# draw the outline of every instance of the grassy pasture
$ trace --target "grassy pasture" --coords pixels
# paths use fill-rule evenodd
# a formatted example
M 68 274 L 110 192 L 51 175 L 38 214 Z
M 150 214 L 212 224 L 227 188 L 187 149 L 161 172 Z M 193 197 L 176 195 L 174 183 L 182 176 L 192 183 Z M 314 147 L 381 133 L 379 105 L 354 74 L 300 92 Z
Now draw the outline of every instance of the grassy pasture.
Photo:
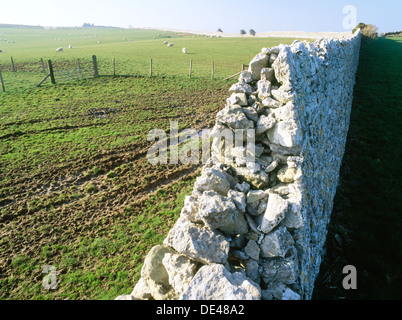
M 152 166 L 147 162 L 146 153 L 151 143 L 147 141 L 147 134 L 153 127 L 168 131 L 170 120 L 179 121 L 179 129 L 190 128 L 200 129 L 210 127 L 227 94 L 227 84 L 203 79 L 186 80 L 139 77 L 101 77 L 53 86 L 6 93 L 0 97 L 0 299 L 112 299 L 119 294 L 130 290 L 138 277 L 144 257 L 151 247 L 162 240 L 178 216 L 185 195 L 190 193 L 198 165 L 170 165 Z M 43 289 L 41 271 L 46 264 L 56 266 L 59 289 L 52 292 Z
M 149 75 L 150 59 L 153 59 L 153 74 L 157 76 L 188 76 L 189 72 L 190 60 L 192 60 L 192 77 L 198 77 L 211 78 L 212 60 L 215 65 L 215 79 L 223 79 L 241 70 L 241 65 L 246 64 L 264 47 L 271 47 L 282 43 L 291 44 L 295 39 L 281 38 L 212 38 L 154 30 L 119 29 L 103 28 L 64 28 L 48 30 L 42 29 L 18 29 L 0 28 L 0 38 L 15 41 L 15 43 L 0 42 L 0 49 L 4 50 L 0 55 L 0 67 L 3 71 L 6 87 L 10 89 L 36 85 L 42 78 L 40 60 L 52 60 L 56 69 L 60 69 L 77 65 L 77 60 L 90 61 L 93 54 L 97 55 L 100 75 L 113 75 L 113 69 L 112 58 L 116 60 L 116 75 Z M 18 70 L 31 69 L 31 74 L 24 76 L 12 73 L 11 58 L 12 56 Z M 174 46 L 168 48 L 162 44 L 166 41 L 173 42 Z M 64 52 L 56 52 L 57 47 L 64 47 Z M 183 47 L 187 47 L 188 55 L 181 52 Z M 71 43 L 72 49 L 67 48 Z

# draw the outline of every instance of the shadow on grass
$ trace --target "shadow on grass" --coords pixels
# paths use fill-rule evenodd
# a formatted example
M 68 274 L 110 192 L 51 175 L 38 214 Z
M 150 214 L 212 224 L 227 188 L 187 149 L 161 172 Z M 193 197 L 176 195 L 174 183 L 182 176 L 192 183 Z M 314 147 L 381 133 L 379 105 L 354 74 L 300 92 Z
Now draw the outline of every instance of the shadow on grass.
M 353 102 L 349 132 L 340 177 L 339 187 L 334 202 L 334 207 L 327 236 L 326 251 L 315 286 L 314 299 L 388 299 L 402 299 L 401 259 L 402 255 L 401 235 L 402 225 L 401 187 L 402 167 L 402 128 L 401 124 L 402 100 L 402 39 L 380 39 L 362 45 Z M 346 274 L 342 274 L 344 265 L 355 265 L 357 272 L 357 290 L 345 290 L 342 285 L 342 281 Z

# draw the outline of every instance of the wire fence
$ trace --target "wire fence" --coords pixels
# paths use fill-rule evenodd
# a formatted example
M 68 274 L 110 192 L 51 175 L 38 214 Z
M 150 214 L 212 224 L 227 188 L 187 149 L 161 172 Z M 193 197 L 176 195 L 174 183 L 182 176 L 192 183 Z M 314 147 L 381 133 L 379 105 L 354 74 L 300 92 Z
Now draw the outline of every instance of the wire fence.
M 78 59 L 76 67 L 59 68 L 61 69 L 55 68 L 55 71 L 54 69 L 55 81 L 58 83 L 84 79 L 93 77 L 94 75 L 93 63 L 89 61 L 83 61 L 79 60 Z
M 9 63 L 4 63 L 0 64 L 0 93 L 3 92 L 36 87 L 51 83 L 65 83 L 71 81 L 86 79 L 101 75 L 108 76 L 167 76 L 171 75 L 175 76 L 196 77 L 227 79 L 231 78 L 230 75 L 239 70 L 240 66 L 236 68 L 232 66 L 226 66 L 220 70 L 220 74 L 216 77 L 216 68 L 214 60 L 207 64 L 205 62 L 196 64 L 191 60 L 186 64 L 175 65 L 171 68 L 166 68 L 166 61 L 155 60 L 151 58 L 147 60 L 110 59 L 102 58 L 98 59 L 95 55 L 91 57 L 79 59 L 62 59 L 49 60 L 39 59 L 23 61 L 14 60 L 12 57 Z M 243 64 L 240 70 L 243 70 L 248 66 Z M 241 72 L 238 72 L 233 75 L 235 76 Z

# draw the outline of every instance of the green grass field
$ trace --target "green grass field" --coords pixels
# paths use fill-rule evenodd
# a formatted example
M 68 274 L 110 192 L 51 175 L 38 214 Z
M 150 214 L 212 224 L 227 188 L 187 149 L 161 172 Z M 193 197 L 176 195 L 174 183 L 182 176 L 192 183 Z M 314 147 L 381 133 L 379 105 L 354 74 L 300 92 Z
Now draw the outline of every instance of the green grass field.
M 152 77 L 99 77 L 55 86 L 7 92 L 0 97 L 0 298 L 6 299 L 113 299 L 122 292 L 130 291 L 138 278 L 144 257 L 151 247 L 162 240 L 177 218 L 185 195 L 190 193 L 198 165 L 174 165 L 152 166 L 147 162 L 146 153 L 151 143 L 147 141 L 147 133 L 154 128 L 168 130 L 170 121 L 179 121 L 179 129 L 190 128 L 200 129 L 211 127 L 216 113 L 221 107 L 226 95 L 228 83 L 201 79 L 183 79 Z M 45 265 L 53 265 L 57 270 L 59 289 L 53 292 L 42 289 L 41 272 Z
M 103 28 L 62 28 L 53 30 L 0 28 L 0 38 L 15 42 L 0 41 L 0 66 L 5 80 L 6 90 L 10 90 L 31 87 L 39 83 L 44 77 L 40 61 L 41 57 L 47 66 L 47 60 L 51 59 L 55 69 L 60 69 L 76 67 L 78 58 L 83 62 L 90 62 L 92 55 L 97 55 L 100 75 L 113 75 L 113 64 L 111 60 L 115 59 L 116 75 L 149 75 L 150 62 L 152 58 L 153 75 L 160 76 L 189 76 L 190 60 L 192 60 L 192 77 L 211 78 L 212 66 L 214 61 L 214 78 L 223 79 L 241 70 L 242 64 L 246 64 L 264 47 L 271 47 L 282 43 L 289 44 L 295 39 L 275 38 L 214 38 L 154 30 L 119 29 Z M 164 41 L 173 42 L 174 46 L 169 48 L 163 45 Z M 12 72 L 11 56 L 18 72 Z M 64 52 L 56 52 L 57 47 L 64 47 Z M 188 54 L 181 53 L 184 47 L 188 49 Z M 67 48 L 72 44 L 72 49 Z

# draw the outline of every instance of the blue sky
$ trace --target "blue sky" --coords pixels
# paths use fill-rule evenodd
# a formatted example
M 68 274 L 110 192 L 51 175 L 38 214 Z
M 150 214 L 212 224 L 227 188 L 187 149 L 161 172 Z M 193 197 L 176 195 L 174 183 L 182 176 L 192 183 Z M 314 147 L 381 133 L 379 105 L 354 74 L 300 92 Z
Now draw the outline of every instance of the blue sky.
M 344 31 L 343 22 L 345 15 L 342 11 L 345 5 L 352 5 L 356 8 L 357 22 L 364 22 L 376 25 L 380 32 L 384 32 L 402 30 L 402 0 L 385 0 L 381 1 L 367 0 L 349 0 L 345 1 L 335 0 L 240 0 L 140 0 L 4 0 L 0 0 L 0 23 L 10 23 L 49 26 L 81 26 L 85 21 L 97 25 L 105 25 L 123 27 L 138 27 L 173 28 L 186 30 L 215 31 L 220 27 L 224 32 L 237 33 L 242 29 L 247 31 L 251 28 L 258 32 L 275 31 Z

